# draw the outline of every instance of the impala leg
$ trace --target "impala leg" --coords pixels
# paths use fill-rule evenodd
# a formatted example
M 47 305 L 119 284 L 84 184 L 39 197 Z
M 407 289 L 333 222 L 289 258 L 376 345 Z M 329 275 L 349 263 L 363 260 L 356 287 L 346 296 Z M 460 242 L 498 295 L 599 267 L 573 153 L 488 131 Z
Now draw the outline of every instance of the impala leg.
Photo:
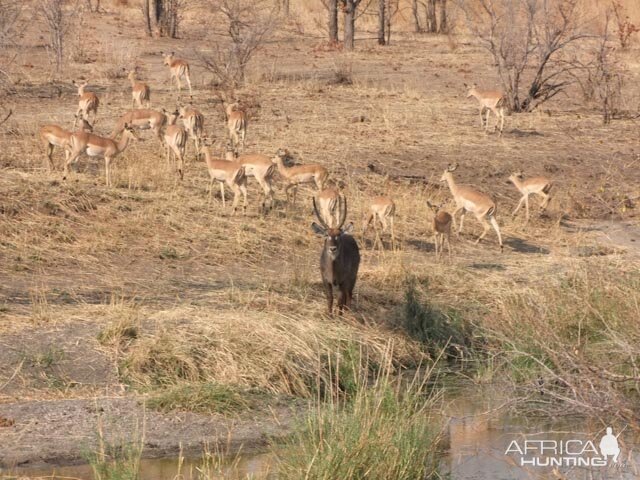
M 486 110 L 486 118 L 485 127 L 485 131 L 488 131 L 489 126 L 489 122 L 491 110 L 488 107 Z
M 224 182 L 220 182 L 221 195 L 223 206 L 223 210 L 226 209 L 226 204 L 224 188 Z
M 513 216 L 515 216 L 519 210 L 524 201 L 525 201 L 526 195 L 524 195 L 520 200 L 515 209 L 512 213 Z
M 436 259 L 438 256 L 438 241 L 439 241 L 438 237 L 438 233 L 436 232 L 433 237 L 434 247 Z
M 481 124 L 481 128 L 484 128 L 484 116 L 483 118 L 484 111 L 484 107 L 481 106 L 479 109 L 480 120 Z
M 178 151 L 177 155 L 178 161 L 178 171 L 180 179 L 181 180 L 183 180 L 184 174 L 184 156 L 183 152 L 179 151 Z
M 212 196 L 212 191 L 215 180 L 214 178 L 211 178 L 209 185 L 208 192 L 208 204 L 212 203 L 211 202 Z
M 490 226 L 485 217 L 479 217 L 478 220 L 482 223 L 483 227 L 483 231 L 482 233 L 477 239 L 475 243 L 477 244 L 483 239 L 490 228 Z
M 189 74 L 185 74 L 185 78 L 188 85 L 190 97 L 192 97 L 192 87 L 190 78 Z
M 460 223 L 458 231 L 458 237 L 462 231 L 465 217 L 466 212 L 463 208 L 462 211 L 460 218 Z
M 47 151 L 48 169 L 50 173 L 54 169 L 52 157 L 54 149 L 54 145 L 47 143 Z M 68 158 L 68 152 L 65 148 L 66 158 L 67 160 Z
M 498 125 L 500 121 L 501 116 L 499 111 L 494 107 L 490 109 L 494 114 L 496 118 L 496 122 L 494 128 L 494 132 L 498 129 Z M 500 132 L 502 132 L 502 128 L 500 128 Z M 488 123 L 487 121 L 487 125 L 488 127 Z
M 502 135 L 504 124 L 504 109 L 503 107 L 499 109 L 500 114 L 500 118 L 501 122 L 500 129 L 500 134 Z
M 245 144 L 246 130 L 243 128 L 241 131 L 241 138 L 242 150 L 244 153 L 245 149 Z
M 448 255 L 450 260 L 451 256 L 451 249 L 450 238 L 450 234 L 448 233 L 444 235 L 443 236 L 443 247 L 444 245 L 444 240 L 446 239 L 448 250 Z
M 105 156 L 105 167 L 106 183 L 107 187 L 111 187 L 111 175 L 110 170 L 111 158 Z
M 235 215 L 240 198 L 240 187 L 236 184 L 232 184 L 231 188 L 234 194 L 233 204 L 232 207 L 233 215 Z
M 525 197 L 525 208 L 526 212 L 525 223 L 526 225 L 528 222 L 530 217 L 529 212 L 529 197 L 528 193 Z
M 76 152 L 74 151 L 69 157 L 66 161 L 64 165 L 63 180 L 67 180 L 66 179 L 68 175 L 69 169 L 70 164 L 76 162 L 81 153 L 82 152 Z
M 551 198 L 551 196 L 550 195 L 543 192 L 540 192 L 541 196 L 543 196 L 543 200 L 540 207 L 541 210 L 545 210 L 546 209 Z
M 496 220 L 495 217 L 491 216 L 490 221 L 490 222 L 497 234 L 499 242 L 501 253 L 503 250 L 503 246 L 500 229 Z
M 389 219 L 390 225 L 391 238 L 392 246 L 392 250 L 396 250 L 395 232 L 394 225 L 394 218 L 392 215 Z
M 247 188 L 246 179 L 239 187 L 241 192 L 243 196 L 243 215 L 246 215 L 247 205 Z

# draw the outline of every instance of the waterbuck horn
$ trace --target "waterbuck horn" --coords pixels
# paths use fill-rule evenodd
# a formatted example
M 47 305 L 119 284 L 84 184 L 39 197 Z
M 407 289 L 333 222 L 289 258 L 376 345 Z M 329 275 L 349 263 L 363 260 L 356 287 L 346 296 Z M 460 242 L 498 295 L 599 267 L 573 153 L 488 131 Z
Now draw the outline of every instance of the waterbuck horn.
M 337 227 L 339 229 L 341 229 L 346 219 L 347 215 L 347 202 L 346 198 L 341 195 L 338 197 L 339 207 L 343 207 L 340 210 L 341 216 L 340 214 L 339 223 Z
M 312 198 L 313 202 L 313 206 L 315 214 L 318 220 L 323 227 L 328 230 L 330 228 L 329 227 L 321 216 L 317 208 L 315 197 Z

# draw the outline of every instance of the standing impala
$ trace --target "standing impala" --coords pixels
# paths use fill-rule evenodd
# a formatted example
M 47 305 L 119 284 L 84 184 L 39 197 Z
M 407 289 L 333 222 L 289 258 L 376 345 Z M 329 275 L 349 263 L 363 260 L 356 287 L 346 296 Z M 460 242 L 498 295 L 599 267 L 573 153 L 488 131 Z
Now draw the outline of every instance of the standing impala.
M 356 241 L 348 232 L 354 227 L 351 223 L 346 229 L 342 228 L 346 219 L 347 211 L 347 205 L 346 198 L 340 196 L 338 201 L 339 215 L 339 222 L 334 228 L 330 227 L 319 212 L 314 197 L 313 202 L 314 212 L 320 224 L 312 223 L 312 228 L 315 233 L 324 237 L 324 243 L 320 259 L 320 268 L 322 280 L 326 295 L 329 315 L 333 315 L 333 286 L 337 287 L 339 291 L 338 302 L 338 314 L 341 315 L 345 307 L 349 310 L 352 300 L 354 287 L 356 282 L 360 260 L 359 248 Z
M 474 85 L 468 90 L 467 98 L 475 97 L 479 104 L 481 127 L 488 131 L 490 112 L 493 112 L 496 117 L 496 124 L 494 127 L 494 132 L 498 126 L 498 122 L 500 122 L 500 134 L 502 134 L 504 125 L 504 108 L 506 101 L 503 92 L 492 90 L 480 90 Z M 486 123 L 483 117 L 483 114 L 486 109 Z
M 177 110 L 168 116 L 167 125 L 164 131 L 164 141 L 166 149 L 166 156 L 168 164 L 172 164 L 172 156 L 177 159 L 178 173 L 181 180 L 183 179 L 184 171 L 184 158 L 187 140 L 187 132 L 183 127 L 175 124 L 180 113 Z
M 123 133 L 119 141 L 109 138 L 105 138 L 91 133 L 81 132 L 74 132 L 70 138 L 71 153 L 69 158 L 65 163 L 63 180 L 67 178 L 69 165 L 76 162 L 81 155 L 85 154 L 92 157 L 104 157 L 105 161 L 105 168 L 106 184 L 109 188 L 111 185 L 110 164 L 113 159 L 125 150 L 128 145 L 131 138 L 137 138 L 133 128 L 125 124 Z
M 203 136 L 204 130 L 204 116 L 196 109 L 191 106 L 189 107 L 179 107 L 180 118 L 183 120 L 183 123 L 190 137 L 193 138 L 196 150 L 196 157 L 200 154 L 200 142 Z
M 175 77 L 179 93 L 181 90 L 182 85 L 181 82 L 181 78 L 184 78 L 188 84 L 190 97 L 192 94 L 192 90 L 190 76 L 190 70 L 189 63 L 185 60 L 176 58 L 174 52 L 169 53 L 171 54 L 162 54 L 164 59 L 163 64 L 169 67 L 170 71 L 170 82 L 173 86 L 173 80 Z
M 473 213 L 484 228 L 483 232 L 475 242 L 477 245 L 482 239 L 492 225 L 497 234 L 501 252 L 503 250 L 503 246 L 499 227 L 495 218 L 496 206 L 494 202 L 490 197 L 471 188 L 457 185 L 453 178 L 452 172 L 456 170 L 458 166 L 456 163 L 454 166 L 449 165 L 441 177 L 441 181 L 447 183 L 456 204 L 456 208 L 452 215 L 452 219 L 455 227 L 455 215 L 461 211 L 460 224 L 457 234 L 461 233 L 466 212 Z
M 273 159 L 273 163 L 277 165 L 279 174 L 284 178 L 286 183 L 285 190 L 287 201 L 289 204 L 289 190 L 293 188 L 293 204 L 295 204 L 297 189 L 300 184 L 313 183 L 319 191 L 323 189 L 325 183 L 328 177 L 328 171 L 323 165 L 316 164 L 299 165 L 287 168 L 284 164 L 284 158 L 288 157 L 288 152 L 283 149 L 279 149 Z
M 129 72 L 128 77 L 131 83 L 132 91 L 132 109 L 138 106 L 138 108 L 143 108 L 143 102 L 145 102 L 145 108 L 149 109 L 150 105 L 150 88 L 146 83 L 137 81 L 135 71 L 133 70 Z
M 267 199 L 269 203 L 268 209 L 272 209 L 274 202 L 274 193 L 272 183 L 276 167 L 273 163 L 270 157 L 262 154 L 245 154 L 236 158 L 233 149 L 227 152 L 227 160 L 231 161 L 235 160 L 245 167 L 245 173 L 247 177 L 254 177 L 262 190 L 260 206 L 263 213 L 267 213 Z
M 243 214 L 246 214 L 247 202 L 247 183 L 245 173 L 245 167 L 236 161 L 230 161 L 212 158 L 210 152 L 209 147 L 205 145 L 203 149 L 206 164 L 210 175 L 209 198 L 211 198 L 213 185 L 217 180 L 220 184 L 222 201 L 224 210 L 226 208 L 225 197 L 225 184 L 234 192 L 233 209 L 233 214 L 235 214 L 241 193 L 244 197 L 243 210 Z
M 521 193 L 523 195 L 512 214 L 515 216 L 524 201 L 526 209 L 526 218 L 525 225 L 529 220 L 529 194 L 535 194 L 540 195 L 543 199 L 539 209 L 543 210 L 546 208 L 551 198 L 549 193 L 553 185 L 550 179 L 541 176 L 529 178 L 525 180 L 522 172 L 516 172 L 509 177 L 509 179 Z
M 226 108 L 228 132 L 233 149 L 237 149 L 239 144 L 241 143 L 243 152 L 245 148 L 245 141 L 247 125 L 247 116 L 245 111 L 241 110 L 239 105 L 237 102 L 227 106 Z
M 383 230 L 385 233 L 390 226 L 390 230 L 392 242 L 392 249 L 395 249 L 394 219 L 396 207 L 394 202 L 389 196 L 379 196 L 381 197 L 376 197 L 371 200 L 370 211 L 365 222 L 363 230 L 363 238 L 372 222 L 376 237 L 374 244 L 374 248 L 379 239 L 377 227 L 378 222 L 382 224 Z
M 435 205 L 428 201 L 427 202 L 429 208 L 433 211 L 434 215 L 433 223 L 434 241 L 435 255 L 437 257 L 443 254 L 445 238 L 447 243 L 449 259 L 451 256 L 450 235 L 453 218 L 448 212 L 442 210 L 442 205 Z
M 120 133 L 124 131 L 126 125 L 140 130 L 151 129 L 162 144 L 162 131 L 167 122 L 167 117 L 165 113 L 147 109 L 134 109 L 136 110 L 131 110 L 120 117 L 110 137 L 114 138 Z
M 82 118 L 88 120 L 88 116 L 90 112 L 93 112 L 93 124 L 95 124 L 97 114 L 97 110 L 99 106 L 99 100 L 96 94 L 92 92 L 85 92 L 85 89 L 89 82 L 85 81 L 81 84 L 77 83 L 75 80 L 71 82 L 77 87 L 79 100 L 78 105 L 78 109 L 76 113 L 76 121 L 75 119 L 73 128 L 75 128 L 77 119 Z
M 55 147 L 63 148 L 65 152 L 65 160 L 67 160 L 69 156 L 70 141 L 72 132 L 68 131 L 57 125 L 49 124 L 41 127 L 39 133 L 42 145 L 46 148 L 47 152 L 48 168 L 50 172 L 54 169 L 52 156 Z M 80 130 L 87 132 L 92 132 L 93 130 L 92 126 L 83 118 L 80 121 Z

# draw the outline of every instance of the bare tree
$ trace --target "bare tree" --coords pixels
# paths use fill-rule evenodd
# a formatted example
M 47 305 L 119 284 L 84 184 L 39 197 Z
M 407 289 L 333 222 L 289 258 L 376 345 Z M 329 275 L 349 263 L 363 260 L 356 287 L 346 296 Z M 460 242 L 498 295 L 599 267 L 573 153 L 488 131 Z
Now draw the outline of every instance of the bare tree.
M 74 14 L 78 7 L 78 2 L 61 0 L 39 0 L 37 4 L 38 12 L 45 22 L 49 35 L 49 48 L 53 55 L 56 71 L 60 71 L 64 62 L 64 48 L 65 38 L 72 24 Z
M 597 42 L 597 46 L 595 50 L 595 60 L 592 64 L 593 73 L 591 77 L 593 81 L 595 97 L 600 103 L 604 124 L 609 124 L 619 111 L 622 105 L 622 88 L 624 84 L 624 69 L 617 55 L 617 50 L 613 44 L 609 29 L 610 18 L 609 11 L 606 16 L 604 31 L 602 35 Z
M 385 16 L 387 8 L 387 0 L 378 0 L 378 28 L 377 41 L 379 45 L 386 45 L 386 37 L 385 33 L 386 23 Z
M 279 8 L 273 6 L 273 3 L 266 0 L 217 0 L 210 2 L 226 31 L 213 33 L 227 37 L 227 42 L 214 41 L 210 52 L 199 51 L 198 55 L 207 70 L 213 73 L 219 82 L 226 88 L 235 88 L 243 84 L 245 80 L 246 69 L 252 57 L 268 37 L 280 21 Z
M 363 0 L 340 0 L 342 6 L 342 10 L 344 14 L 344 46 L 346 50 L 353 50 L 355 46 L 355 24 L 357 8 Z
M 425 7 L 426 15 L 425 17 L 426 21 L 426 26 L 425 30 L 429 33 L 436 33 L 437 31 L 436 3 L 436 0 L 427 0 Z
M 328 13 L 328 26 L 329 42 L 332 44 L 337 44 L 339 40 L 338 37 L 338 0 L 320 0 Z
M 414 31 L 415 33 L 419 33 L 423 30 L 422 29 L 420 22 L 419 13 L 419 9 L 418 0 L 412 0 L 412 5 L 411 3 L 412 10 L 412 14 L 414 22 Z
M 85 0 L 86 6 L 89 12 L 93 12 L 97 13 L 101 10 L 100 9 L 101 0 L 96 0 L 95 2 L 95 6 L 92 1 L 93 0 Z
M 620 47 L 624 49 L 628 48 L 632 35 L 640 31 L 640 28 L 631 22 L 629 17 L 626 13 L 625 8 L 619 0 L 612 0 L 612 5 L 611 5 L 617 27 L 617 33 Z
M 461 0 L 461 6 L 467 18 L 469 27 L 479 40 L 480 44 L 490 52 L 497 68 L 509 107 L 514 112 L 531 111 L 544 102 L 556 96 L 572 83 L 569 73 L 574 66 L 566 59 L 572 48 L 579 48 L 579 41 L 591 37 L 582 28 L 577 6 L 580 0 L 558 0 L 551 2 L 547 0 Z
M 438 3 L 439 8 L 438 9 L 438 24 L 437 33 L 444 34 L 449 33 L 449 29 L 447 17 L 447 0 L 439 0 Z
M 142 0 L 142 11 L 145 24 L 145 28 L 148 36 L 177 38 L 178 34 L 178 29 L 182 14 L 187 5 L 187 0 Z

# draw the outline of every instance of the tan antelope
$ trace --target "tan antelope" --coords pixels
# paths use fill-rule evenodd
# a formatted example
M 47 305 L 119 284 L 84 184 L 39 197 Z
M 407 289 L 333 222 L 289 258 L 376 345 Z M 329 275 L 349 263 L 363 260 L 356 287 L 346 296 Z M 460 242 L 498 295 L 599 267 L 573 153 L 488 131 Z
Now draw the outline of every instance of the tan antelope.
M 335 285 L 339 289 L 338 304 L 338 314 L 341 315 L 344 308 L 350 308 L 359 267 L 360 259 L 359 248 L 355 239 L 349 233 L 353 227 L 352 223 L 346 229 L 342 229 L 347 215 L 347 202 L 345 197 L 341 196 L 338 199 L 339 218 L 336 227 L 330 227 L 319 211 L 314 197 L 313 202 L 314 212 L 320 224 L 312 223 L 312 228 L 315 233 L 324 237 L 324 243 L 320 259 L 320 268 L 322 280 L 327 299 L 328 314 L 333 315 L 333 289 Z
M 479 103 L 479 107 L 481 126 L 487 130 L 489 126 L 490 111 L 494 113 L 496 117 L 496 124 L 494 127 L 494 132 L 498 126 L 498 122 L 500 122 L 500 134 L 502 134 L 504 125 L 504 108 L 506 101 L 503 92 L 492 90 L 480 90 L 474 85 L 468 90 L 467 98 L 474 97 Z M 486 109 L 486 123 L 483 117 L 483 114 Z
M 180 117 L 189 135 L 194 141 L 196 152 L 196 158 L 200 152 L 200 142 L 203 136 L 204 130 L 204 116 L 196 109 L 191 106 L 187 108 L 183 106 L 179 108 Z
M 247 204 L 247 182 L 245 172 L 245 167 L 238 162 L 212 158 L 208 145 L 204 145 L 202 149 L 205 156 L 205 160 L 210 177 L 209 192 L 209 198 L 211 198 L 214 183 L 218 181 L 220 184 L 223 209 L 226 209 L 225 196 L 225 184 L 234 192 L 233 209 L 233 214 L 235 214 L 241 193 L 244 197 L 243 210 L 243 214 L 246 214 Z
M 91 133 L 83 132 L 74 132 L 70 138 L 71 153 L 65 164 L 63 180 L 67 177 L 70 164 L 76 162 L 82 153 L 92 157 L 104 157 L 105 161 L 105 168 L 106 184 L 109 188 L 111 185 L 110 165 L 112 160 L 125 150 L 132 138 L 137 139 L 134 129 L 128 125 L 124 125 L 123 133 L 117 142 L 115 139 L 102 137 Z
M 544 198 L 539 208 L 542 210 L 546 209 L 551 198 L 549 194 L 553 184 L 549 178 L 540 176 L 524 179 L 522 172 L 515 172 L 508 178 L 523 195 L 512 214 L 515 216 L 524 202 L 526 209 L 526 218 L 525 225 L 529 220 L 529 195 L 536 194 Z
M 288 152 L 284 149 L 279 149 L 272 161 L 277 165 L 278 171 L 286 182 L 285 191 L 287 202 L 289 205 L 289 190 L 293 189 L 293 204 L 295 205 L 297 190 L 298 186 L 302 184 L 313 183 L 319 191 L 323 189 L 328 176 L 328 171 L 324 166 L 317 164 L 298 165 L 291 167 L 284 166 L 284 159 L 288 157 Z
M 89 82 L 85 81 L 80 84 L 73 80 L 72 82 L 74 86 L 76 86 L 78 90 L 77 94 L 79 98 L 78 104 L 78 108 L 74 122 L 73 128 L 75 129 L 76 123 L 79 118 L 83 118 L 87 120 L 90 112 L 93 112 L 93 124 L 95 125 L 97 114 L 97 110 L 99 106 L 99 100 L 96 94 L 92 92 L 84 91 Z
M 176 125 L 176 122 L 180 112 L 176 111 L 169 115 L 167 115 L 167 126 L 165 127 L 163 136 L 166 149 L 166 156 L 168 164 L 173 164 L 172 159 L 172 155 L 177 161 L 177 168 L 180 179 L 183 180 L 184 170 L 184 156 L 188 137 L 187 132 L 182 126 Z
M 235 160 L 245 167 L 245 173 L 247 177 L 253 177 L 262 189 L 260 206 L 263 213 L 267 213 L 267 209 L 272 209 L 274 204 L 273 178 L 276 170 L 276 165 L 274 165 L 270 157 L 262 154 L 246 154 L 236 157 L 235 153 L 232 149 L 228 149 L 226 155 L 227 160 L 231 161 Z
M 57 125 L 49 124 L 41 127 L 39 133 L 42 145 L 46 148 L 47 154 L 48 166 L 49 172 L 54 169 L 52 156 L 55 147 L 63 148 L 65 152 L 65 162 L 68 158 L 70 153 L 69 151 L 72 132 L 68 131 Z M 92 126 L 83 118 L 80 121 L 80 130 L 91 133 L 93 130 Z
M 331 228 L 335 228 L 339 221 L 339 213 L 338 209 L 340 197 L 340 193 L 337 188 L 331 187 L 327 187 L 319 192 L 316 196 L 316 202 L 319 208 L 319 211 L 322 217 Z
M 136 75 L 134 70 L 129 72 L 128 77 L 131 83 L 132 91 L 132 109 L 138 106 L 138 108 L 143 108 L 143 102 L 145 103 L 144 107 L 148 109 L 150 106 L 150 88 L 146 83 L 137 81 Z
M 241 143 L 243 152 L 245 148 L 245 141 L 247 125 L 247 113 L 239 108 L 239 103 L 236 102 L 231 104 L 226 107 L 227 121 L 228 130 L 231 143 L 234 149 L 237 149 L 239 144 Z
M 184 78 L 188 84 L 190 97 L 192 94 L 192 89 L 190 77 L 190 70 L 189 63 L 184 60 L 176 58 L 174 52 L 169 53 L 171 54 L 162 54 L 164 59 L 163 64 L 169 67 L 170 71 L 170 84 L 173 85 L 173 79 L 175 78 L 179 93 L 181 90 L 182 85 L 181 82 L 181 78 Z
M 449 165 L 441 177 L 441 181 L 447 183 L 456 204 L 456 208 L 452 215 L 453 224 L 455 229 L 455 217 L 458 212 L 461 212 L 460 223 L 457 233 L 458 237 L 462 230 L 466 212 L 473 213 L 484 228 L 483 232 L 475 242 L 477 245 L 482 239 L 492 225 L 497 234 L 501 252 L 503 249 L 502 239 L 499 227 L 495 218 L 496 210 L 496 206 L 493 200 L 487 195 L 479 192 L 469 187 L 457 185 L 453 178 L 452 172 L 456 170 L 458 166 L 456 163 L 454 166 Z
M 136 129 L 142 130 L 151 129 L 162 144 L 163 141 L 162 136 L 162 132 L 168 120 L 165 113 L 147 109 L 134 109 L 126 113 L 120 117 L 110 137 L 115 139 L 117 135 L 124 131 L 126 125 Z
M 395 242 L 394 221 L 396 206 L 393 200 L 388 196 L 380 196 L 372 199 L 371 201 L 369 213 L 365 221 L 363 231 L 363 239 L 370 225 L 372 225 L 375 232 L 376 238 L 374 242 L 374 249 L 377 242 L 380 241 L 377 225 L 378 221 L 382 226 L 385 233 L 390 226 L 390 231 L 392 243 L 392 249 L 395 249 Z
M 451 256 L 450 235 L 453 218 L 448 212 L 442 210 L 443 204 L 439 205 L 435 205 L 428 201 L 427 202 L 429 208 L 433 211 L 434 215 L 432 226 L 434 234 L 434 241 L 435 255 L 437 257 L 443 254 L 445 239 L 447 243 L 449 259 Z

